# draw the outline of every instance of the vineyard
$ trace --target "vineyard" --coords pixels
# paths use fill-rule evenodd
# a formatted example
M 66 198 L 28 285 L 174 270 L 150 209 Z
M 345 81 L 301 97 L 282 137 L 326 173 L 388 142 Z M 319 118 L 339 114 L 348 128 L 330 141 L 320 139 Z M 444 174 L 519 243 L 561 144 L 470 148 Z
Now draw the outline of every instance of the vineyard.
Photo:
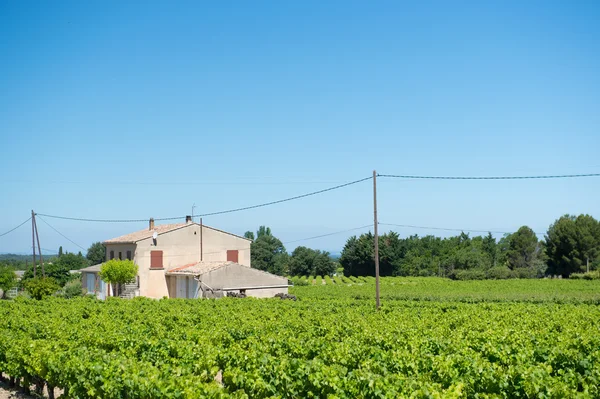
M 290 291 L 298 300 L 225 298 L 217 300 L 144 299 L 99 301 L 88 298 L 69 300 L 54 298 L 42 301 L 22 299 L 0 302 L 0 371 L 4 377 L 25 385 L 57 387 L 69 398 L 394 398 L 403 397 L 430 398 L 529 398 L 600 397 L 600 282 L 563 280 L 454 281 L 431 278 L 382 278 L 382 309 L 374 311 L 374 282 L 372 278 L 334 278 L 306 279 L 306 286 L 297 286 Z

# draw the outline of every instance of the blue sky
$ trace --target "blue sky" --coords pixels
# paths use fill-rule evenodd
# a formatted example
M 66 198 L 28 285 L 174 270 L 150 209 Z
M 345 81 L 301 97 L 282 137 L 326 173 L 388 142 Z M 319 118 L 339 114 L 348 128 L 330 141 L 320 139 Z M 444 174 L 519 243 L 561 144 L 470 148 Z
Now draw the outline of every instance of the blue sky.
M 368 176 L 373 169 L 386 174 L 463 175 L 516 175 L 600 172 L 600 4 L 594 1 L 410 2 L 176 2 L 50 2 L 4 1 L 0 3 L 0 234 L 26 220 L 32 208 L 41 213 L 79 217 L 120 219 L 189 215 L 193 203 L 200 214 L 285 198 Z M 525 224 L 543 233 L 556 218 L 565 213 L 600 215 L 600 178 L 570 180 L 470 182 L 379 180 L 380 222 L 439 227 L 512 231 Z M 322 195 L 256 210 L 206 218 L 204 223 L 239 234 L 265 223 L 284 242 L 365 225 L 372 221 L 372 192 L 370 181 Z M 147 223 L 109 224 L 45 220 L 81 246 L 146 227 Z M 29 224 L 0 239 L 0 252 L 28 252 L 31 245 Z M 79 249 L 39 221 L 41 247 Z M 339 251 L 350 233 L 294 244 Z M 452 234 L 400 227 L 400 234 Z

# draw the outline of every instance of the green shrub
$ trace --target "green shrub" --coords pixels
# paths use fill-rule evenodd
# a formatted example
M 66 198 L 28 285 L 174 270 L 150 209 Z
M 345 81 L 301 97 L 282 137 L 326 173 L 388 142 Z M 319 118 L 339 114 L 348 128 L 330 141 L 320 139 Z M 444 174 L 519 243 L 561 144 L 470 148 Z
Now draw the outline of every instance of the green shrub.
M 449 276 L 453 279 L 458 280 L 482 280 L 486 279 L 486 271 L 479 269 L 468 269 L 466 270 L 456 270 Z
M 291 278 L 291 281 L 294 286 L 307 286 L 308 284 L 308 282 L 306 278 L 301 276 L 295 276 Z
M 499 267 L 494 267 L 488 270 L 487 273 L 487 278 L 490 279 L 505 279 L 514 278 L 515 274 L 508 267 L 504 266 L 497 266 Z
M 0 295 L 0 300 L 4 296 L 7 291 L 17 285 L 17 277 L 13 269 L 8 267 L 0 266 L 0 292 L 3 292 Z
M 589 271 L 591 272 L 581 273 L 573 273 L 569 275 L 570 280 L 571 279 L 579 279 L 592 280 L 596 280 L 600 279 L 600 271 Z
M 60 287 L 56 281 L 52 278 L 48 277 L 37 277 L 27 281 L 25 284 L 26 291 L 30 294 L 32 298 L 39 300 L 43 299 L 45 297 L 53 295 Z
M 592 271 L 590 272 L 584 273 L 584 274 L 583 278 L 587 280 L 595 280 L 600 279 L 600 272 L 598 271 Z
M 513 270 L 513 272 L 516 278 L 522 279 L 526 279 L 537 278 L 538 276 L 538 272 L 536 269 L 532 268 L 525 267 L 523 268 L 517 268 Z
M 73 280 L 69 282 L 68 282 L 63 289 L 63 296 L 66 298 L 70 298 L 79 297 L 83 295 L 83 291 L 82 284 L 81 280 Z

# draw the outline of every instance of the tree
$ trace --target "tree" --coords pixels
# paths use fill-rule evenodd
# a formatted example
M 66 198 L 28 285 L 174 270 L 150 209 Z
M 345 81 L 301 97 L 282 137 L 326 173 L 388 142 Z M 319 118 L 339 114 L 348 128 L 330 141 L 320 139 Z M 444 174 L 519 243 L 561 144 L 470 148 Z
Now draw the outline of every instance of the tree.
M 374 238 L 373 234 L 370 232 L 365 234 L 361 234 L 359 237 L 353 236 L 348 239 L 341 253 L 340 259 L 340 263 L 344 269 L 344 275 L 349 276 L 362 276 L 375 275 L 373 242 Z
M 106 249 L 104 245 L 100 242 L 94 242 L 88 249 L 86 255 L 87 259 L 91 265 L 96 265 L 100 264 L 104 262 L 106 257 Z
M 497 246 L 496 239 L 492 236 L 491 232 L 488 232 L 488 235 L 483 238 L 482 243 L 482 250 L 489 256 L 491 265 L 495 267 L 497 260 Z
M 282 275 L 286 274 L 287 270 L 288 255 L 281 241 L 272 235 L 270 227 L 260 226 L 255 239 L 251 245 L 251 263 L 254 268 L 266 271 L 275 274 Z
M 24 285 L 27 292 L 35 299 L 40 300 L 55 293 L 60 287 L 53 278 L 49 277 L 38 277 L 26 281 Z
M 244 233 L 244 237 L 253 241 L 254 241 L 255 237 L 254 233 L 251 231 L 247 231 Z
M 5 266 L 0 266 L 0 291 L 3 291 L 0 295 L 0 300 L 6 293 L 6 292 L 15 286 L 17 282 L 17 277 L 13 269 L 9 267 Z
M 270 236 L 272 235 L 271 230 L 269 227 L 264 226 L 260 226 L 257 232 L 256 237 L 257 239 L 263 236 Z
M 134 262 L 130 260 L 124 260 L 112 259 L 102 265 L 99 275 L 102 280 L 112 285 L 113 289 L 113 295 L 116 295 L 118 285 L 127 283 L 133 281 L 137 275 L 138 271 L 138 266 L 134 264 Z
M 70 253 L 65 253 L 59 258 L 55 258 L 52 262 L 44 263 L 44 269 L 46 277 L 50 277 L 61 287 L 73 278 L 73 275 L 69 272 L 72 270 L 79 270 L 88 266 L 88 262 L 81 254 L 77 255 Z M 33 271 L 33 267 L 30 267 L 24 274 L 21 281 L 26 281 L 34 278 Z M 41 267 L 38 266 L 36 275 L 41 276 L 42 272 Z
M 63 254 L 63 249 L 61 245 L 59 248 L 58 255 L 58 257 L 61 257 Z
M 306 247 L 300 246 L 293 251 L 289 261 L 289 273 L 294 276 L 302 275 L 303 276 L 320 276 L 331 275 L 335 272 L 336 264 L 330 257 L 329 253 L 325 251 L 315 250 Z
M 590 215 L 580 215 L 576 217 L 571 215 L 564 215 L 553 223 L 549 228 L 545 238 L 545 247 L 548 258 L 548 274 L 555 275 L 561 275 L 566 278 L 572 273 L 582 272 L 586 270 L 588 258 L 594 267 L 598 265 L 598 253 L 600 250 L 600 223 Z
M 510 269 L 514 270 L 520 268 L 533 268 L 536 259 L 540 248 L 538 244 L 538 240 L 536 235 L 530 227 L 526 226 L 522 226 L 513 234 L 510 237 L 507 254 L 508 265 Z

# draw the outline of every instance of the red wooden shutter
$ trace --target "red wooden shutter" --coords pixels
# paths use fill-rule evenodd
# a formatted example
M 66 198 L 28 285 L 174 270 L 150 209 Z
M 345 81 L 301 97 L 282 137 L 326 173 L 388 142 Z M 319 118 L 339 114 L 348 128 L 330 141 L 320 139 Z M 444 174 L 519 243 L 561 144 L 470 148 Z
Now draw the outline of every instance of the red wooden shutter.
M 151 251 L 151 261 L 150 268 L 163 268 L 163 251 Z
M 227 261 L 229 261 L 237 263 L 238 261 L 238 250 L 227 250 Z

